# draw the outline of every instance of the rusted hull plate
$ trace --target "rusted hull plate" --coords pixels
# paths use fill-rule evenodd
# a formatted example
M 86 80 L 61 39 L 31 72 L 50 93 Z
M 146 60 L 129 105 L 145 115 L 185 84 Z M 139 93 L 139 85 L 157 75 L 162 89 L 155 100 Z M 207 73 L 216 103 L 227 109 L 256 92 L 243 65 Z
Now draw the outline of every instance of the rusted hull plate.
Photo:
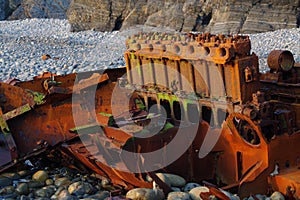
M 291 197 L 299 199 L 300 197 L 300 169 L 298 168 L 293 168 L 291 169 L 282 170 L 281 169 L 280 174 L 274 176 L 270 176 L 268 180 L 270 185 L 271 185 L 273 191 L 278 191 L 291 198 Z

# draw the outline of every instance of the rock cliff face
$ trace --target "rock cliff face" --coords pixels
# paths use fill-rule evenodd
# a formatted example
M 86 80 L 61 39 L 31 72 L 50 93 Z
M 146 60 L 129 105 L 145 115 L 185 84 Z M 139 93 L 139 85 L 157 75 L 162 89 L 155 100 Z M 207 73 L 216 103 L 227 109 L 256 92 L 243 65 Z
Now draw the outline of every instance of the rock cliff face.
M 0 20 L 4 20 L 5 19 L 16 9 L 17 9 L 18 5 L 19 7 L 21 3 L 21 0 L 0 0 Z
M 102 31 L 109 31 L 121 29 L 125 29 L 131 26 L 142 24 L 158 27 L 163 26 L 172 28 L 178 31 L 209 31 L 213 33 L 250 33 L 270 31 L 282 28 L 290 28 L 299 27 L 300 19 L 300 0 L 200 0 L 109 0 L 72 0 L 67 16 L 70 22 L 73 31 L 77 31 L 91 29 Z
M 16 19 L 33 18 L 53 18 L 66 19 L 66 15 L 67 9 L 68 9 L 71 2 L 71 0 L 0 0 L 0 20 L 8 19 L 12 20 Z
M 145 25 L 157 27 L 167 27 L 179 31 L 197 31 L 217 33 L 252 33 L 270 31 L 283 28 L 290 28 L 299 27 L 300 21 L 300 0 L 0 0 L 0 20 L 9 19 L 38 18 L 58 18 L 63 19 L 68 18 L 72 31 L 79 31 L 91 29 L 102 31 L 108 31 L 124 29 L 137 25 Z

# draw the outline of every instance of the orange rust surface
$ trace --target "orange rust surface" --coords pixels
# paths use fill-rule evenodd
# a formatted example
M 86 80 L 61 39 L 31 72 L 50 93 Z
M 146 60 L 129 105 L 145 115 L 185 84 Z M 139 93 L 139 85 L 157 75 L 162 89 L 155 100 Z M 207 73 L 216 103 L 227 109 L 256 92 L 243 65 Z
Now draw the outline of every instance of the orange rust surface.
M 115 159 L 115 165 L 125 165 L 122 161 L 126 159 L 124 151 L 141 153 L 164 149 L 174 139 L 179 129 L 187 134 L 177 145 L 188 145 L 186 150 L 177 160 L 157 171 L 179 174 L 189 181 L 213 180 L 218 186 L 236 187 L 241 198 L 256 193 L 267 193 L 271 189 L 300 198 L 299 189 L 300 130 L 300 106 L 299 102 L 300 86 L 300 70 L 288 51 L 271 52 L 270 71 L 259 75 L 257 55 L 250 53 L 251 44 L 248 36 L 232 36 L 200 34 L 179 35 L 175 34 L 141 33 L 131 37 L 126 41 L 127 49 L 125 56 L 127 75 L 125 83 L 118 81 L 124 79 L 125 68 L 108 70 L 96 73 L 71 74 L 64 76 L 56 76 L 52 74 L 44 74 L 31 81 L 17 82 L 15 86 L 0 83 L 1 128 L 3 133 L 7 124 L 18 151 L 17 156 L 21 157 L 31 152 L 42 144 L 53 146 L 66 142 L 61 148 L 66 154 L 93 171 L 111 179 L 113 183 L 127 188 L 138 187 L 152 187 L 152 183 L 146 182 L 144 173 L 136 173 L 122 172 L 100 162 L 96 156 L 108 159 Z M 172 123 L 173 127 L 147 138 L 135 137 L 136 131 L 129 129 L 143 129 L 152 119 L 154 123 L 157 118 L 147 118 L 151 107 L 156 104 L 165 108 L 168 122 Z M 7 147 L 8 139 L 1 133 L 0 142 L 5 143 L 0 149 L 1 165 L 12 160 L 13 154 Z M 214 145 L 204 158 L 200 157 L 199 151 L 209 134 L 220 136 Z M 130 169 L 136 169 L 137 164 L 147 165 L 147 161 L 137 160 L 126 165 Z M 135 103 L 136 98 L 144 103 L 145 110 L 140 111 Z M 94 93 L 95 105 L 86 105 L 85 101 Z M 188 135 L 191 131 L 196 131 L 196 135 L 190 146 Z M 210 188 L 210 194 L 223 195 L 217 188 Z M 274 172 L 275 166 L 280 168 L 278 175 L 270 176 Z M 74 123 L 75 115 L 80 117 L 80 123 Z M 135 122 L 134 126 L 129 127 L 127 121 Z M 118 125 L 111 119 L 123 121 Z M 195 116 L 199 117 L 200 121 L 193 121 Z M 37 95 L 42 95 L 43 99 L 38 100 Z M 124 107 L 125 99 L 130 103 Z M 155 116 L 161 115 L 159 108 Z M 113 97 L 113 92 L 118 93 L 117 97 Z M 184 99 L 180 103 L 178 97 Z M 116 111 L 113 113 L 112 104 Z M 81 82 L 77 79 L 81 75 Z M 166 157 L 167 153 L 160 156 Z M 193 93 L 194 97 L 188 96 Z M 28 107 L 26 111 L 21 110 Z
M 291 197 L 297 197 L 297 199 L 300 195 L 300 189 L 299 191 L 300 185 L 300 169 L 298 168 L 291 168 L 289 169 L 281 170 L 280 174 L 279 174 L 275 176 L 270 176 L 269 179 L 269 184 L 271 184 L 273 190 L 276 191 L 280 191 L 285 195 Z

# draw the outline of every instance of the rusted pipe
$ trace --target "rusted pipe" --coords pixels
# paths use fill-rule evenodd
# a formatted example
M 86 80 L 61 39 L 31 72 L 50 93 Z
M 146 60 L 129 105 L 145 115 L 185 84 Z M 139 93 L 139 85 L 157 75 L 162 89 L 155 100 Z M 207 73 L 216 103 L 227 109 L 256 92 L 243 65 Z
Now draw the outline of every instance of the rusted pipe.
M 293 55 L 290 51 L 284 50 L 273 50 L 268 56 L 267 62 L 269 67 L 272 70 L 270 71 L 278 72 L 283 70 L 284 71 L 288 71 L 293 67 L 295 62 L 294 59 Z

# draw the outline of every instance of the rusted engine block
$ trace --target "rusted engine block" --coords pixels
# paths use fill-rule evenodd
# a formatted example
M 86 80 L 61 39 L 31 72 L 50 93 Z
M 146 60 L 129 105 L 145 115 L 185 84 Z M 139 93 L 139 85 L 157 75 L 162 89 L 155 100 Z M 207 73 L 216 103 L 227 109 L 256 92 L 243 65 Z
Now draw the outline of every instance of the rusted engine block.
M 299 124 L 300 120 L 299 87 L 300 70 L 290 51 L 275 50 L 270 53 L 268 60 L 270 71 L 263 74 L 259 73 L 258 58 L 251 50 L 251 44 L 248 36 L 231 36 L 203 34 L 190 34 L 140 33 L 131 37 L 126 41 L 127 49 L 125 53 L 126 68 L 62 76 L 45 75 L 30 81 L 17 83 L 13 86 L 0 82 L 0 106 L 1 144 L 0 151 L 2 168 L 8 167 L 11 162 L 46 146 L 55 146 L 75 163 L 77 162 L 94 171 L 111 179 L 113 183 L 126 187 L 152 187 L 152 183 L 146 181 L 146 174 L 150 175 L 166 192 L 170 189 L 152 171 L 158 171 L 178 174 L 190 181 L 210 181 L 225 189 L 236 188 L 242 197 L 257 193 L 266 193 L 270 190 L 278 190 L 285 194 L 300 198 L 300 188 L 299 181 L 300 137 Z M 162 150 L 158 160 L 153 159 L 146 154 Z M 166 162 L 175 155 L 171 163 Z

